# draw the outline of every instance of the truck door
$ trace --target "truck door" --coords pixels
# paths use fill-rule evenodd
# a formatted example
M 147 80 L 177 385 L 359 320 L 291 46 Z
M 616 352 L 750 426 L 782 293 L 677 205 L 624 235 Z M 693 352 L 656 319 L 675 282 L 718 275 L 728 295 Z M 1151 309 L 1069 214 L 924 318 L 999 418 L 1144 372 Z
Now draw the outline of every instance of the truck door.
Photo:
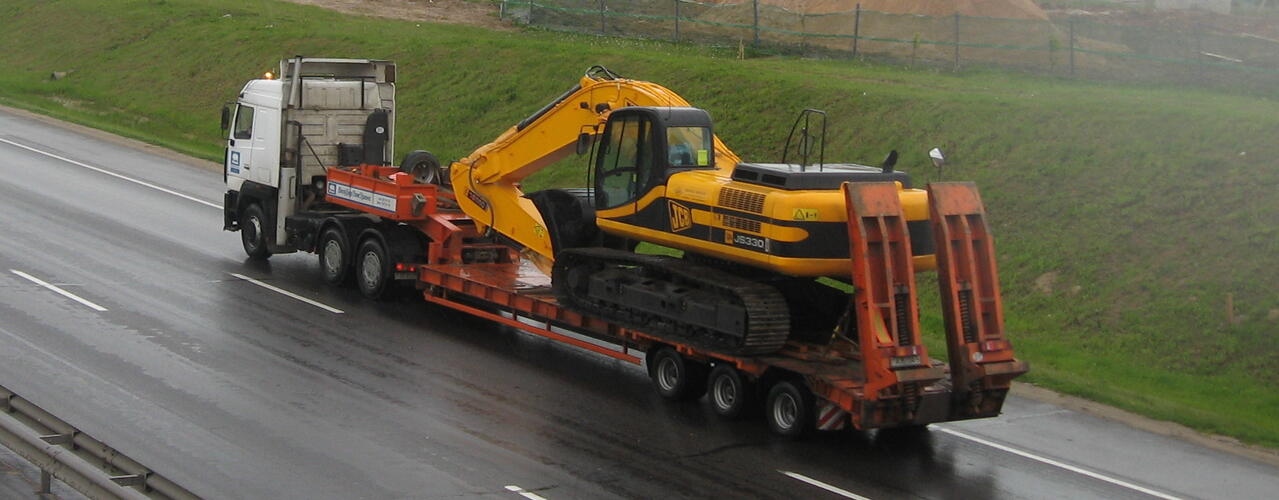
M 253 147 L 253 128 L 255 111 L 254 107 L 242 103 L 237 106 L 230 137 L 228 139 L 228 150 L 225 167 L 228 181 L 237 184 L 241 183 L 245 180 L 256 180 L 253 175 L 252 165 Z

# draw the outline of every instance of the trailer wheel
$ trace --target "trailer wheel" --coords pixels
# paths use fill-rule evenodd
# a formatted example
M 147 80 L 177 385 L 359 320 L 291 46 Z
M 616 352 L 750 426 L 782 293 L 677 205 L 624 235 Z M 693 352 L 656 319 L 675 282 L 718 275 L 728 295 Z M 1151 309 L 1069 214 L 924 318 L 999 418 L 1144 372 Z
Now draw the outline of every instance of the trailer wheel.
M 320 269 L 325 281 L 332 285 L 342 285 L 348 282 L 350 275 L 350 261 L 347 241 L 342 231 L 336 227 L 330 227 L 321 233 L 317 250 L 319 257 Z
M 727 419 L 733 419 L 741 417 L 751 405 L 753 390 L 743 374 L 731 365 L 726 363 L 720 363 L 711 370 L 707 380 L 707 394 L 712 407 L 716 414 Z
M 360 246 L 355 263 L 356 281 L 361 292 L 366 298 L 377 299 L 381 297 L 387 288 L 390 280 L 391 269 L 384 246 L 377 238 L 368 238 Z
M 689 400 L 699 398 L 704 391 L 704 365 L 686 359 L 674 349 L 668 346 L 662 346 L 651 353 L 648 361 L 650 376 L 659 395 L 665 398 L 673 400 Z
M 797 437 L 803 435 L 809 428 L 813 410 L 813 397 L 807 389 L 798 383 L 788 380 L 782 380 L 773 385 L 768 394 L 765 406 L 765 417 L 771 430 L 777 434 L 788 437 Z
M 243 248 L 248 256 L 253 259 L 266 259 L 270 254 L 264 233 L 265 217 L 259 203 L 250 203 L 241 214 L 239 224 Z

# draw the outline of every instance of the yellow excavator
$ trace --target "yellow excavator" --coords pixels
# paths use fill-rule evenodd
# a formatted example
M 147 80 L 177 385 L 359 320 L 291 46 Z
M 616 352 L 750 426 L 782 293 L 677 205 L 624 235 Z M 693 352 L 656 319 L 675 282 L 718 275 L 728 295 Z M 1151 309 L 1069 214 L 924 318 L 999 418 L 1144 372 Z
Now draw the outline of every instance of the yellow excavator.
M 661 85 L 621 77 L 601 66 L 594 66 L 570 90 L 471 154 L 450 164 L 445 174 L 426 164 L 413 173 L 419 178 L 447 178 L 460 206 L 481 231 L 506 241 L 551 275 L 556 298 L 565 305 L 637 329 L 671 336 L 733 354 L 749 355 L 773 353 L 789 339 L 830 334 L 848 321 L 847 294 L 818 281 L 822 276 L 848 282 L 851 268 L 846 201 L 840 186 L 846 182 L 895 182 L 910 234 L 915 270 L 935 269 L 927 192 L 912 187 L 908 174 L 894 170 L 895 151 L 879 166 L 825 162 L 825 114 L 805 109 L 793 126 L 780 163 L 744 162 L 715 135 L 710 115 Z M 546 190 L 525 194 L 520 187 L 523 179 L 574 153 L 591 155 L 586 188 Z M 639 241 L 682 251 L 682 258 L 635 253 Z

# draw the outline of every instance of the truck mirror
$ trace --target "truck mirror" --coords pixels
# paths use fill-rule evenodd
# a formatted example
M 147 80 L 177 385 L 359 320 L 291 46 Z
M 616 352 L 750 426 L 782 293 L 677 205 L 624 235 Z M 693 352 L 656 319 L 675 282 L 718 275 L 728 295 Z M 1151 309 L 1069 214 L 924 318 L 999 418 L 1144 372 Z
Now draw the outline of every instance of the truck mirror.
M 230 106 L 225 104 L 221 111 L 221 130 L 224 132 L 228 130 L 230 125 L 231 115 Z
M 945 159 L 942 151 L 938 148 L 933 148 L 928 154 L 933 163 L 936 168 L 940 169 L 945 163 Z
M 577 140 L 576 147 L 576 154 L 580 156 L 584 154 L 589 151 L 590 144 L 591 140 L 591 135 L 587 133 L 580 133 Z

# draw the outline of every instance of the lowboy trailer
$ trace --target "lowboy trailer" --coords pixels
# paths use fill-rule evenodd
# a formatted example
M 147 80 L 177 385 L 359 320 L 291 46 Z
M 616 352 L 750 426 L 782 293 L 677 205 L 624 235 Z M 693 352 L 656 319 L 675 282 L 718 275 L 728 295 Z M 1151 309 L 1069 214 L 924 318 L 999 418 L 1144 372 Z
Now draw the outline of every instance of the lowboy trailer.
M 898 182 L 844 182 L 840 188 L 845 201 L 850 268 L 845 280 L 853 290 L 832 314 L 843 315 L 829 332 L 790 339 L 772 353 L 741 356 L 709 344 L 650 333 L 561 305 L 544 271 L 529 263 L 516 244 L 485 230 L 461 210 L 455 192 L 439 182 L 438 163 L 428 153 L 412 152 L 400 167 L 389 166 L 394 122 L 394 65 L 384 61 L 295 58 L 281 63 L 282 80 L 255 80 L 246 85 L 234 112 L 224 112 L 224 128 L 235 125 L 228 139 L 225 229 L 241 231 L 246 252 L 255 257 L 294 251 L 316 252 L 324 278 L 335 285 L 354 281 L 365 295 L 376 298 L 396 282 L 410 284 L 429 302 L 622 361 L 645 365 L 658 393 L 670 399 L 695 399 L 705 395 L 714 412 L 726 418 L 740 417 L 759 407 L 773 432 L 794 437 L 811 430 L 894 428 L 999 415 L 1012 379 L 1028 371 L 1027 363 L 1016 359 L 1005 333 L 993 244 L 979 194 L 972 183 L 932 183 L 927 187 L 928 225 L 934 243 L 949 364 L 931 358 L 921 339 L 912 241 L 919 228 L 908 228 Z

